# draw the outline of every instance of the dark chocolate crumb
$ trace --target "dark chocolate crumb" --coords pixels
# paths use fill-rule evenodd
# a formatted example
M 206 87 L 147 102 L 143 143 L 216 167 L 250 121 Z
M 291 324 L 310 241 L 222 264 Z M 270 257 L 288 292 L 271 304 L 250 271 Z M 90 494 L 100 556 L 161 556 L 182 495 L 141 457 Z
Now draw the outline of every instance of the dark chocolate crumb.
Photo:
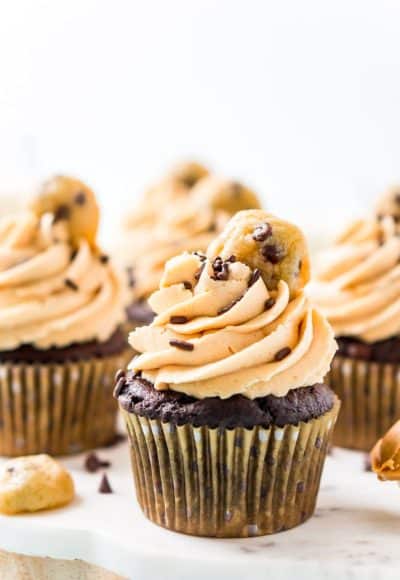
M 95 452 L 91 452 L 93 453 L 90 453 L 86 456 L 84 465 L 86 470 L 91 473 L 95 473 L 96 472 L 101 468 L 106 468 L 110 467 L 111 463 L 110 462 L 105 460 L 101 460 Z
M 103 254 L 99 256 L 99 259 L 102 264 L 106 264 L 108 263 L 110 258 L 109 257 L 108 255 L 104 254 Z
M 113 491 L 111 487 L 108 479 L 106 474 L 104 473 L 101 480 L 98 491 L 103 494 L 108 494 L 113 493 Z
M 242 297 L 240 297 L 236 299 L 232 301 L 232 302 L 225 306 L 220 309 L 217 314 L 220 315 L 221 315 L 227 312 L 240 301 Z
M 74 291 L 78 291 L 79 289 L 78 285 L 71 279 L 70 278 L 66 278 L 64 281 L 65 285 L 69 288 Z
M 192 285 L 189 281 L 183 281 L 184 288 L 188 290 L 192 290 L 193 286 Z
M 192 343 L 176 339 L 171 339 L 170 341 L 169 339 L 169 344 L 174 347 L 181 349 L 181 350 L 190 351 L 194 350 L 194 346 Z
M 184 324 L 188 322 L 188 318 L 185 316 L 181 316 L 175 315 L 177 316 L 171 316 L 170 319 L 170 323 L 173 324 Z
M 229 277 L 229 264 L 227 261 L 223 261 L 221 257 L 218 256 L 212 261 L 213 275 L 210 277 L 214 280 L 219 281 L 226 281 Z
M 53 223 L 55 223 L 62 220 L 66 220 L 69 219 L 70 215 L 70 209 L 67 205 L 63 204 L 62 204 L 55 210 L 53 219 Z
M 126 266 L 126 271 L 128 279 L 128 284 L 129 288 L 133 288 L 135 286 L 136 282 L 134 274 L 134 270 L 132 266 L 128 266 L 127 268 Z
M 237 259 L 235 255 L 231 255 L 226 261 L 230 263 L 232 263 L 236 262 Z
M 289 347 L 285 347 L 281 349 L 275 354 L 274 359 L 276 361 L 280 361 L 287 357 L 291 352 L 291 348 Z
M 259 279 L 261 275 L 261 271 L 259 269 L 255 269 L 250 276 L 249 280 L 248 281 L 248 286 L 249 288 Z
M 285 256 L 285 252 L 282 248 L 278 248 L 275 244 L 267 244 L 261 247 L 260 251 L 262 255 L 265 260 L 270 262 L 275 265 L 282 261 Z
M 270 297 L 265 301 L 264 308 L 265 310 L 269 310 L 270 309 L 275 305 L 276 301 L 274 298 Z
M 272 235 L 272 228 L 270 224 L 268 223 L 263 223 L 258 225 L 254 228 L 254 230 L 252 236 L 253 239 L 258 242 L 262 242 Z
M 82 191 L 77 193 L 74 198 L 74 201 L 77 205 L 82 206 L 86 203 L 86 193 Z

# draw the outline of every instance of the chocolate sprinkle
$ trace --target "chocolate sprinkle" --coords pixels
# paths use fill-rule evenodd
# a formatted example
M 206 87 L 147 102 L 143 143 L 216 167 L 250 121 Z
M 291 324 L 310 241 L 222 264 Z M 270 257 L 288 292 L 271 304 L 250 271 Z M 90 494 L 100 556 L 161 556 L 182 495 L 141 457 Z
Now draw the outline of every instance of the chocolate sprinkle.
M 188 323 L 188 318 L 185 316 L 181 316 L 175 315 L 177 316 L 171 316 L 170 319 L 170 323 L 173 324 L 185 324 L 187 321 Z
M 212 261 L 213 275 L 210 277 L 214 280 L 219 281 L 226 281 L 229 277 L 229 264 L 227 261 L 223 261 L 221 257 L 218 256 Z
M 274 359 L 277 362 L 282 360 L 288 356 L 291 352 L 291 348 L 289 347 L 284 347 L 275 354 Z
M 109 461 L 105 460 L 101 460 L 95 452 L 91 452 L 93 453 L 90 453 L 86 456 L 84 465 L 86 470 L 90 473 L 93 473 L 97 472 L 100 468 L 106 468 L 110 467 L 111 463 Z
M 109 257 L 108 255 L 104 254 L 103 254 L 99 256 L 99 259 L 102 264 L 106 264 L 108 263 L 110 258 Z
M 265 310 L 269 310 L 270 309 L 275 305 L 276 301 L 274 298 L 271 297 L 265 301 L 264 308 Z
M 53 223 L 55 223 L 62 220 L 67 220 L 70 216 L 70 209 L 67 205 L 63 204 L 62 204 L 55 210 L 53 219 Z
M 259 269 L 255 269 L 252 273 L 250 277 L 248 282 L 248 286 L 249 288 L 259 279 L 261 275 L 261 271 Z
M 104 494 L 108 494 L 113 493 L 113 491 L 111 487 L 108 479 L 106 474 L 104 473 L 102 477 L 98 491 L 100 493 Z
M 260 242 L 262 242 L 272 235 L 272 228 L 270 224 L 268 223 L 262 223 L 255 227 L 252 237 L 255 241 Z
M 205 261 L 206 259 L 206 255 L 201 252 L 196 251 L 192 253 L 197 256 L 201 261 Z
M 171 339 L 169 342 L 170 346 L 171 346 L 187 351 L 193 351 L 195 346 L 191 343 L 184 341 L 183 341 L 176 339 Z
M 227 305 L 221 308 L 217 313 L 219 315 L 221 315 L 227 312 L 240 301 L 242 297 L 239 297 Z
M 86 203 L 86 193 L 84 192 L 78 192 L 75 196 L 74 200 L 77 205 L 82 206 Z
M 64 281 L 65 285 L 69 288 L 74 291 L 78 291 L 79 287 L 78 286 L 72 279 L 68 278 L 67 277 Z
M 184 288 L 188 290 L 192 290 L 193 286 L 192 285 L 189 281 L 183 281 Z
M 273 264 L 277 264 L 282 261 L 285 256 L 284 250 L 279 248 L 273 244 L 268 244 L 262 247 L 261 247 L 260 251 L 262 255 L 265 260 L 270 262 Z

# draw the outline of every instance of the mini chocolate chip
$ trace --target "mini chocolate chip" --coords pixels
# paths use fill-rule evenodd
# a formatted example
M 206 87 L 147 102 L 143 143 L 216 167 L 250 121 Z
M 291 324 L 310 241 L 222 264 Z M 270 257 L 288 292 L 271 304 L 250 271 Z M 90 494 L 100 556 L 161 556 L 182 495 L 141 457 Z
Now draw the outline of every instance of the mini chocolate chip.
M 241 193 L 242 195 L 243 188 L 242 184 L 240 182 L 234 181 L 230 183 L 230 188 L 232 192 L 235 197 L 240 197 Z
M 273 298 L 271 297 L 267 299 L 264 304 L 264 309 L 267 310 L 271 309 L 275 304 L 276 302 L 277 301 Z
M 63 204 L 56 208 L 53 218 L 53 223 L 55 223 L 62 220 L 66 220 L 69 219 L 70 215 L 70 209 L 67 205 Z
M 303 481 L 299 481 L 296 486 L 296 489 L 297 493 L 303 493 L 305 488 L 305 485 Z
M 216 225 L 217 224 L 213 223 L 208 227 L 208 232 L 212 233 L 216 231 L 217 229 Z
M 196 251 L 192 253 L 197 256 L 201 261 L 205 261 L 206 259 L 206 255 L 201 252 Z
M 259 279 L 261 275 L 261 271 L 259 269 L 255 269 L 251 274 L 249 279 L 248 282 L 248 286 L 249 288 Z
M 237 259 L 235 255 L 231 255 L 226 261 L 227 262 L 232 263 L 236 262 Z
M 91 473 L 95 473 L 96 472 L 101 468 L 106 468 L 111 466 L 110 462 L 105 460 L 101 460 L 95 452 L 91 452 L 93 453 L 90 453 L 86 456 L 84 465 L 86 470 Z
M 125 378 L 126 374 L 124 370 L 122 369 L 118 369 L 115 375 L 115 382 L 118 382 L 121 378 Z
M 225 261 L 218 255 L 212 262 L 213 274 L 210 278 L 217 281 L 226 281 L 229 277 L 229 262 Z
M 108 494 L 113 493 L 113 491 L 110 484 L 106 474 L 104 473 L 101 480 L 98 491 L 103 494 Z
M 108 255 L 104 254 L 103 254 L 99 256 L 99 259 L 102 264 L 106 264 L 108 263 L 110 258 L 109 257 Z
M 74 200 L 74 202 L 78 205 L 83 206 L 86 202 L 86 196 L 85 192 L 79 192 L 75 195 Z
M 79 250 L 76 249 L 72 250 L 70 258 L 71 261 L 73 261 L 77 255 L 78 251 Z
M 184 288 L 188 290 L 192 290 L 193 286 L 192 285 L 189 281 L 183 281 Z
M 122 378 L 119 378 L 113 391 L 113 396 L 116 400 L 118 398 L 121 393 L 123 388 L 125 385 L 125 377 L 120 377 Z
M 134 274 L 134 269 L 132 266 L 128 266 L 127 268 L 126 266 L 126 271 L 128 279 L 128 284 L 129 288 L 133 288 L 135 286 L 136 282 Z
M 172 339 L 168 341 L 171 347 L 172 346 L 182 350 L 188 351 L 192 351 L 194 350 L 194 346 L 192 343 L 176 339 Z
M 287 357 L 291 352 L 292 352 L 290 347 L 285 347 L 281 349 L 275 354 L 274 359 L 276 361 L 280 361 Z
M 240 301 L 242 297 L 240 297 L 236 299 L 232 301 L 232 302 L 225 306 L 220 309 L 217 314 L 220 315 L 221 315 L 227 312 Z
M 254 229 L 252 236 L 253 240 L 257 241 L 258 242 L 262 242 L 272 235 L 272 228 L 270 224 L 268 223 L 264 223 L 257 225 Z
M 265 260 L 270 262 L 275 265 L 282 261 L 285 256 L 284 250 L 280 248 L 273 244 L 268 244 L 261 247 L 260 251 L 262 255 Z
M 64 281 L 65 285 L 72 290 L 77 291 L 78 291 L 79 287 L 78 286 L 72 279 L 68 278 L 67 277 Z
M 184 324 L 188 322 L 188 318 L 185 316 L 181 316 L 175 315 L 177 316 L 171 316 L 170 319 L 170 323 L 173 324 Z

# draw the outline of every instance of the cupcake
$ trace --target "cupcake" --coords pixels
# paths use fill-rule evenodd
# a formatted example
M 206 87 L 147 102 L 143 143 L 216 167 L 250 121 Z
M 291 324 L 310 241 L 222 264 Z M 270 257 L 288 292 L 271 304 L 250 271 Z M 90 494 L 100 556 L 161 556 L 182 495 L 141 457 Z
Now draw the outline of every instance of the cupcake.
M 394 204 L 394 192 L 390 192 L 379 203 L 375 214 L 353 223 L 340 237 L 332 248 L 322 255 L 321 261 L 323 265 L 310 289 L 311 296 L 331 322 L 337 338 L 338 352 L 333 362 L 329 382 L 342 401 L 342 409 L 335 432 L 335 444 L 367 452 L 400 415 L 400 247 L 400 238 L 398 234 L 398 215 L 392 211 L 397 207 L 400 211 L 400 203 Z
M 66 177 L 57 177 L 45 183 L 26 211 L 3 219 L 0 226 L 0 455 L 14 456 L 40 453 L 67 454 L 109 443 L 114 439 L 117 407 L 111 397 L 115 372 L 124 359 L 125 339 L 121 326 L 124 319 L 124 287 L 108 258 L 96 245 L 99 213 L 94 193 L 80 181 Z
M 155 316 L 148 303 L 148 298 L 158 287 L 167 260 L 183 251 L 204 251 L 216 234 L 222 230 L 231 215 L 238 210 L 261 207 L 257 196 L 249 189 L 237 182 L 209 175 L 204 167 L 195 163 L 186 163 L 176 167 L 158 184 L 147 192 L 140 208 L 128 215 L 124 223 L 124 230 L 121 239 L 121 250 L 116 250 L 116 255 L 121 256 L 126 273 L 128 285 L 131 291 L 131 300 L 127 309 L 128 331 L 138 325 L 150 323 Z
M 400 421 L 397 421 L 381 439 L 375 445 L 371 452 L 371 464 L 373 471 L 377 474 L 379 479 L 383 481 L 400 481 Z
M 337 398 L 323 382 L 336 348 L 332 330 L 323 316 L 309 304 L 303 288 L 309 277 L 309 260 L 304 238 L 297 228 L 261 210 L 238 212 L 208 248 L 206 254 L 185 252 L 167 262 L 158 290 L 148 300 L 156 316 L 151 325 L 136 328 L 130 335 L 130 344 L 138 354 L 132 361 L 127 372 L 119 371 L 114 393 L 119 402 L 129 433 L 133 471 L 138 501 L 145 515 L 155 523 L 175 531 L 201 536 L 242 537 L 268 534 L 291 528 L 307 520 L 314 511 L 322 469 L 339 406 Z

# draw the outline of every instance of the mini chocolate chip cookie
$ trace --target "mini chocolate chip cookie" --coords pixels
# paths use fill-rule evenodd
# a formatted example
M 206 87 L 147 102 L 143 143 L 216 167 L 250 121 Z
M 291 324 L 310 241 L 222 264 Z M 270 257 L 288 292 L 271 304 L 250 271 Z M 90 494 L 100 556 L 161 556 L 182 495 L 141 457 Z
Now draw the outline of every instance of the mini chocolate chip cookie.
M 284 280 L 289 286 L 291 297 L 296 296 L 309 280 L 310 274 L 309 258 L 305 238 L 297 227 L 274 216 L 262 210 L 254 210 L 240 211 L 235 215 L 221 234 L 208 248 L 208 258 L 219 256 L 224 260 L 233 255 L 240 261 L 247 263 L 253 270 L 259 269 L 268 289 L 275 290 L 280 280 Z
M 223 210 L 232 215 L 240 210 L 256 208 L 260 208 L 260 202 L 256 194 L 251 190 L 239 182 L 225 179 L 213 175 L 201 179 L 193 188 L 191 194 L 194 205 L 210 207 L 215 210 Z

